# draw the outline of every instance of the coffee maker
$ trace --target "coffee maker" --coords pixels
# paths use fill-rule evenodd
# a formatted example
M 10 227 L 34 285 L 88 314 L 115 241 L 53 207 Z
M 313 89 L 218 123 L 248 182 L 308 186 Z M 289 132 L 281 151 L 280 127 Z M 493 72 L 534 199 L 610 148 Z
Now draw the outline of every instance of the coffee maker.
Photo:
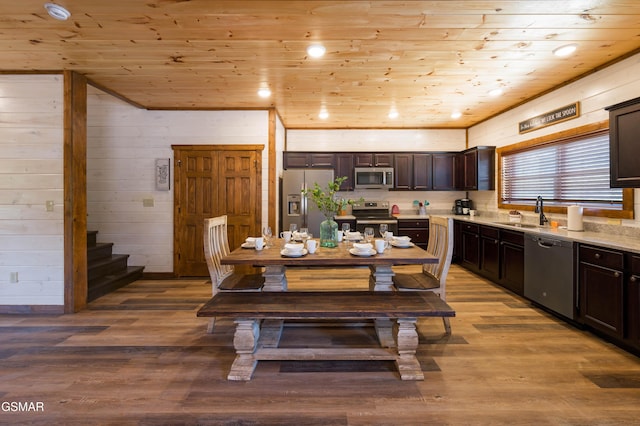
M 469 215 L 469 211 L 472 209 L 472 205 L 471 200 L 465 198 L 463 199 L 457 199 L 455 200 L 454 209 L 454 213 L 457 215 Z

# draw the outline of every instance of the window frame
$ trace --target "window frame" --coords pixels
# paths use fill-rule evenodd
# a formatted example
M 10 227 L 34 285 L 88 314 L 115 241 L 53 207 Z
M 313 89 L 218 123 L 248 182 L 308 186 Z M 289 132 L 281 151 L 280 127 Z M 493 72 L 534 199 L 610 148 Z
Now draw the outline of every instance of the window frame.
M 609 120 L 582 126 L 513 144 L 498 148 L 496 151 L 497 155 L 498 193 L 498 209 L 533 211 L 535 207 L 534 203 L 526 204 L 502 203 L 502 156 L 525 150 L 543 146 L 549 144 L 567 142 L 573 139 L 584 138 L 598 134 L 608 130 L 609 126 Z M 583 207 L 584 215 L 589 216 L 622 219 L 634 219 L 634 192 L 633 188 L 623 188 L 623 194 L 622 209 L 613 209 L 589 207 Z M 552 213 L 557 213 L 566 214 L 567 210 L 567 206 L 549 205 L 545 205 L 545 211 Z

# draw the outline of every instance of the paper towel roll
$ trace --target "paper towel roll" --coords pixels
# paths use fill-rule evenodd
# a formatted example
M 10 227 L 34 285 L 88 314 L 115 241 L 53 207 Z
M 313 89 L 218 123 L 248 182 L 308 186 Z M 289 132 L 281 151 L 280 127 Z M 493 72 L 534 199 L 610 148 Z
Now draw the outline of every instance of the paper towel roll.
M 567 231 L 583 231 L 583 208 L 579 206 L 576 205 L 572 206 L 567 206 Z

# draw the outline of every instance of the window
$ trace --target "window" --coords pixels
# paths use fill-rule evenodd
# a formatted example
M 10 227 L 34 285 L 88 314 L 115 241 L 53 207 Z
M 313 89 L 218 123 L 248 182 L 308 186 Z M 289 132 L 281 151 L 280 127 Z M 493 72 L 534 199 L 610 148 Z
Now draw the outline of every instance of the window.
M 619 188 L 610 188 L 609 153 L 609 134 L 606 129 L 585 134 L 543 139 L 514 145 L 499 150 L 500 181 L 499 186 L 499 207 L 509 209 L 521 208 L 526 210 L 533 206 L 537 197 L 541 195 L 550 212 L 566 212 L 566 205 L 579 204 L 584 208 L 585 214 L 601 216 L 627 218 L 633 217 L 633 192 Z

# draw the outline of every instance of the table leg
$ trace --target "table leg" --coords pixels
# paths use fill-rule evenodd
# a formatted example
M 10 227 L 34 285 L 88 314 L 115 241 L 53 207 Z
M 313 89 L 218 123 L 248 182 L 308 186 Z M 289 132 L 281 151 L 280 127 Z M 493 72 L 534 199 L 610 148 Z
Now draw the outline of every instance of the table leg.
M 232 365 L 227 380 L 241 380 L 246 381 L 250 380 L 257 364 L 253 355 L 256 349 L 258 339 L 260 333 L 258 320 L 254 319 L 240 319 L 235 321 L 236 325 L 236 329 L 233 341 L 236 352 L 236 357 Z
M 377 337 L 381 347 L 390 348 L 396 347 L 396 343 L 393 334 L 393 320 L 386 318 L 379 318 L 374 320 L 374 324 Z
M 283 265 L 269 265 L 265 267 L 263 274 L 265 281 L 263 288 L 263 291 L 287 291 L 286 267 Z
M 396 364 L 402 380 L 424 380 L 424 374 L 418 361 L 415 355 L 418 345 L 418 335 L 416 329 L 417 318 L 400 318 L 396 320 L 398 324 L 397 345 L 398 356 Z
M 392 269 L 391 265 L 370 265 L 370 272 L 369 286 L 370 290 L 377 291 L 395 291 L 395 288 L 393 284 L 393 277 L 395 274 Z

